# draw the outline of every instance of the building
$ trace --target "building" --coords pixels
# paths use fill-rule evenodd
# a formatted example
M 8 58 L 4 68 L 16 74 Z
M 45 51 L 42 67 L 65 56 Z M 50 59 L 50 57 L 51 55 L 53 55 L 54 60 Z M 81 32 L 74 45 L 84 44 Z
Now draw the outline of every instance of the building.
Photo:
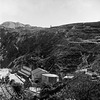
M 34 81 L 38 79 L 41 79 L 42 78 L 42 74 L 46 74 L 49 73 L 49 72 L 45 70 L 40 68 L 36 68 L 36 69 L 32 71 L 32 80 Z
M 49 84 L 53 84 L 59 81 L 59 76 L 54 74 L 42 74 L 42 82 Z
M 67 74 L 67 75 L 63 77 L 64 82 L 65 81 L 70 80 L 74 78 L 74 75 L 70 74 Z
M 25 80 L 25 79 L 22 78 L 15 73 L 16 74 L 9 74 L 9 78 L 11 82 L 12 78 L 15 82 L 19 83 L 24 84 Z
M 76 70 L 76 72 L 87 72 L 88 69 L 87 68 L 83 68 L 83 69 Z
M 23 76 L 25 78 L 26 77 L 27 78 L 31 76 L 32 69 L 26 66 L 22 66 L 20 70 L 19 69 L 17 73 L 19 76 Z
M 75 76 L 71 74 L 67 74 L 66 77 L 65 75 L 63 79 L 71 79 Z

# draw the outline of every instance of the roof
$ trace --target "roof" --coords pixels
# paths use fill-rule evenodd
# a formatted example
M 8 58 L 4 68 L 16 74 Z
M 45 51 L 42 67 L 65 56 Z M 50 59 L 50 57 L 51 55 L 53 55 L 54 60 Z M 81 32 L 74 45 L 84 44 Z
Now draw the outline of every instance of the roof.
M 37 73 L 41 71 L 45 72 L 49 72 L 41 68 L 37 68 L 32 71 L 33 74 Z
M 89 72 L 86 72 L 85 74 L 93 76 L 91 75 L 99 75 L 95 72 L 87 71 Z
M 73 75 L 69 74 L 64 77 L 65 78 L 73 78 L 75 76 Z
M 54 74 L 42 74 L 43 76 L 52 77 L 60 77 L 58 75 Z
M 19 76 L 18 75 L 16 76 L 15 74 L 11 74 L 9 75 L 10 80 L 14 79 L 15 80 L 15 82 L 22 83 L 23 84 L 23 82 L 22 81 L 25 81 L 24 79 Z M 20 80 L 20 79 L 22 79 Z M 21 80 L 23 80 L 21 81 Z M 17 76 L 18 76 L 18 77 Z M 19 77 L 19 78 L 18 78 Z M 19 78 L 20 78 L 20 79 Z
M 80 69 L 75 72 L 87 72 L 88 69 L 84 68 L 85 69 Z

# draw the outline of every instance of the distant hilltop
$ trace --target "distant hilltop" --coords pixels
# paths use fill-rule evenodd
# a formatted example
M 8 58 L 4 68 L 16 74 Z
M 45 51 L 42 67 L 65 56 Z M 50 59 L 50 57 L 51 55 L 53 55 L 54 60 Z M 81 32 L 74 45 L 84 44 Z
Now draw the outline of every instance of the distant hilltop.
M 27 24 L 23 24 L 19 22 L 16 22 L 8 21 L 1 24 L 1 26 L 8 28 L 15 28 L 13 29 L 20 27 L 33 27 L 31 25 Z
M 100 21 L 96 22 L 89 22 L 79 23 L 75 23 L 67 24 L 56 26 L 44 27 L 32 26 L 29 24 L 24 24 L 19 22 L 7 21 L 5 22 L 4 22 L 1 24 L 0 25 L 2 27 L 15 29 L 21 27 L 19 28 L 24 28 L 31 29 L 29 28 L 35 29 L 33 28 L 38 29 L 36 28 L 41 29 L 45 28 L 48 29 L 56 29 L 58 32 L 59 29 L 64 30 L 70 30 L 83 29 L 88 29 L 93 28 L 91 29 L 96 28 L 100 28 Z

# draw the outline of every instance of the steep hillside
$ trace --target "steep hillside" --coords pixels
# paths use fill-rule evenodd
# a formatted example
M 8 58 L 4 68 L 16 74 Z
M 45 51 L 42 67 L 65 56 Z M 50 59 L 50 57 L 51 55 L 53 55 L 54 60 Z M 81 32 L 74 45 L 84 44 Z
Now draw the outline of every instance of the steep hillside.
M 82 59 L 84 55 L 88 62 L 84 64 L 87 65 L 87 64 L 92 64 L 95 59 L 96 61 L 96 56 L 99 55 L 100 51 L 100 22 L 82 23 L 77 23 L 59 26 L 47 28 L 35 27 L 29 26 L 31 25 L 26 25 L 19 23 L 14 23 L 4 22 L 0 27 L 0 61 L 1 67 L 5 67 L 16 68 L 20 65 L 23 64 L 29 66 L 33 66 L 33 68 L 41 67 L 53 73 L 55 73 L 59 74 L 59 71 L 66 69 L 69 71 L 75 71 L 80 65 L 83 61 Z

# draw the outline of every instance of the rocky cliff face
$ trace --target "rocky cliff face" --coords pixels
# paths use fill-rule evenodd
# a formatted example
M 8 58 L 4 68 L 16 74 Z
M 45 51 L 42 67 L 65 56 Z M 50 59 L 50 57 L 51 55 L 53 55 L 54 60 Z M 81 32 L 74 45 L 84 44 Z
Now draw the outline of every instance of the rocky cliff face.
M 86 56 L 88 63 L 89 64 L 93 63 L 93 62 L 96 58 L 97 54 L 98 56 L 100 52 L 100 22 L 82 23 L 77 23 L 59 26 L 49 28 L 31 27 L 29 24 L 28 26 L 20 23 L 18 23 L 6 22 L 2 24 L 0 28 L 0 42 L 1 46 L 0 51 L 0 55 L 2 59 L 0 59 L 1 68 L 2 67 L 17 67 L 15 66 L 20 65 L 23 63 L 28 66 L 32 65 L 34 68 L 38 67 L 42 67 L 47 70 L 52 71 L 50 72 L 56 73 L 58 72 L 57 69 L 61 70 L 64 68 L 70 69 L 73 71 L 81 64 L 83 60 L 82 59 L 83 55 Z M 87 57 L 88 55 L 88 59 Z

